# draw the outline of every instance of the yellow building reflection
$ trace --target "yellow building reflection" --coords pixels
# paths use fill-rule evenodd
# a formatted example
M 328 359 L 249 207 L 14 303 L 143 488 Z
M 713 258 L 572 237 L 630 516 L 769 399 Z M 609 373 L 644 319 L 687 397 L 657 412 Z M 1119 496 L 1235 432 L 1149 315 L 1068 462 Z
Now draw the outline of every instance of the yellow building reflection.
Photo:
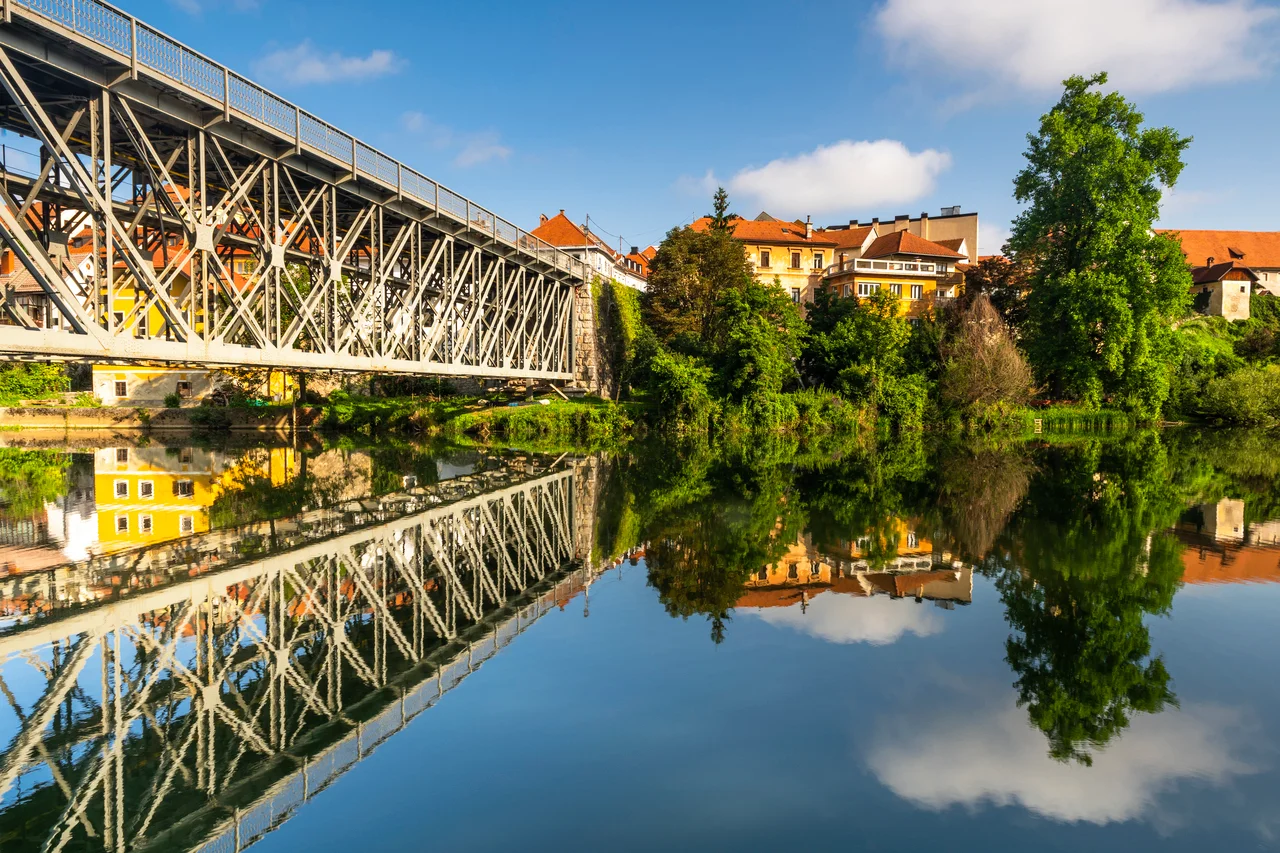
M 776 562 L 760 569 L 747 580 L 746 590 L 735 606 L 749 608 L 804 606 L 816 596 L 827 592 L 863 597 L 881 594 L 893 597 L 935 601 L 944 607 L 971 603 L 973 590 L 972 567 L 955 560 L 948 552 L 935 552 L 932 542 L 916 534 L 912 519 L 895 519 L 880 533 L 822 548 L 816 547 L 810 534 L 802 534 Z

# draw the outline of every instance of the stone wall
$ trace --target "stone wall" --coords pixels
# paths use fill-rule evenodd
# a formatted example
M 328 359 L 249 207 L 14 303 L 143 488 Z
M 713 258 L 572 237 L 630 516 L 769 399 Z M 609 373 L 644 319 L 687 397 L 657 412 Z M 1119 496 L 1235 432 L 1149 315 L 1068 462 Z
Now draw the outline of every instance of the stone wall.
M 590 393 L 609 399 L 615 399 L 618 393 L 618 378 L 613 373 L 611 361 L 606 354 L 606 342 L 602 335 L 591 286 L 584 285 L 576 289 L 574 313 L 574 386 L 585 388 Z

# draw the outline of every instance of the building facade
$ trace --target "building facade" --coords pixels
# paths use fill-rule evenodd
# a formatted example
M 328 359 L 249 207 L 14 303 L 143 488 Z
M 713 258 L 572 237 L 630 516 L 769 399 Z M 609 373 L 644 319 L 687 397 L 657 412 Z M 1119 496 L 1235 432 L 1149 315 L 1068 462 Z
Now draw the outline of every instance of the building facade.
M 1258 289 L 1280 297 L 1280 231 L 1235 231 L 1158 229 L 1156 233 L 1172 235 L 1178 238 L 1188 263 L 1193 268 L 1214 266 L 1215 264 L 1232 263 L 1248 268 L 1256 274 Z
M 956 268 L 968 256 L 945 246 L 916 236 L 908 231 L 900 230 L 878 237 L 856 258 L 832 265 L 825 272 L 822 283 L 840 296 L 868 297 L 885 290 L 899 298 L 903 314 L 912 320 L 917 320 L 933 309 L 956 296 L 963 283 L 963 276 Z M 962 240 L 955 245 L 963 246 Z

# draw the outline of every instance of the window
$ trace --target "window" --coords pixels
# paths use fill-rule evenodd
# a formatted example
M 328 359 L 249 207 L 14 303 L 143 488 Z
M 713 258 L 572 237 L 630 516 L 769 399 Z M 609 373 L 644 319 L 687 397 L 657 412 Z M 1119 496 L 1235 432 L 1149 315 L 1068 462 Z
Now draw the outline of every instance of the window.
M 116 397 L 127 397 L 127 382 L 122 380 L 118 380 L 114 382 L 114 393 Z
M 910 298 L 913 300 L 918 300 L 923 298 L 923 285 L 916 284 L 911 286 L 910 293 Z
M 139 498 L 146 499 L 152 499 L 154 496 L 154 485 L 152 481 L 140 481 L 138 485 L 138 492 Z
M 114 496 L 118 499 L 127 499 L 129 495 L 128 481 L 124 480 L 116 480 L 114 484 Z
M 770 250 L 765 249 L 761 249 L 759 255 L 760 260 L 758 265 L 762 268 L 769 268 L 771 265 L 771 255 Z
M 869 297 L 879 290 L 879 283 L 875 282 L 858 282 L 858 293 L 859 297 Z
M 1246 285 L 1241 285 L 1240 288 L 1240 292 L 1244 294 L 1247 290 L 1247 289 Z
M 139 532 L 143 534 L 151 534 L 153 528 L 151 515 L 141 515 L 139 519 Z
M 179 396 L 185 398 L 191 396 L 191 385 L 190 381 L 180 381 L 182 380 L 176 382 L 176 391 Z
M 116 451 L 116 460 L 117 464 L 127 464 L 129 460 L 129 450 L 126 448 L 118 448 Z
M 760 569 L 757 573 L 757 580 L 762 581 L 768 581 L 768 571 L 767 567 Z
M 182 464 L 190 464 L 193 460 L 193 450 L 190 448 L 181 448 L 179 451 L 179 462 Z
M 824 254 L 821 252 L 814 252 L 813 267 L 816 270 L 820 270 L 824 269 Z
M 121 533 L 127 533 L 129 530 L 128 516 L 124 515 L 118 515 L 116 518 L 116 532 Z
M 901 284 L 896 282 L 890 284 L 890 291 L 892 295 L 900 297 L 901 295 Z
M 190 498 L 194 497 L 194 483 L 190 480 L 179 480 L 174 482 L 174 496 L 184 498 Z
M 850 284 L 846 284 L 842 286 L 842 291 L 841 295 L 846 298 L 850 296 L 852 291 Z
M 917 535 L 914 531 L 909 531 L 907 534 L 907 547 L 913 549 L 918 547 L 919 543 Z
M 789 567 L 788 578 L 791 580 L 798 580 L 798 568 L 795 564 Z
M 147 313 L 144 309 L 139 315 L 137 323 L 135 336 L 140 338 L 148 336 L 148 320 Z
M 182 515 L 179 519 L 179 532 L 182 534 L 190 534 L 194 532 L 194 517 L 190 515 Z
M 242 276 L 247 276 L 252 274 L 256 271 L 257 265 L 256 259 L 238 259 L 233 262 L 233 270 L 234 274 Z
M 791 252 L 791 258 L 790 269 L 801 269 L 801 253 L 797 251 Z
M 800 302 L 801 293 L 800 288 L 791 288 L 791 294 L 793 302 L 797 304 Z
M 116 327 L 123 325 L 125 316 L 123 312 L 113 312 L 112 316 L 113 318 L 113 326 Z

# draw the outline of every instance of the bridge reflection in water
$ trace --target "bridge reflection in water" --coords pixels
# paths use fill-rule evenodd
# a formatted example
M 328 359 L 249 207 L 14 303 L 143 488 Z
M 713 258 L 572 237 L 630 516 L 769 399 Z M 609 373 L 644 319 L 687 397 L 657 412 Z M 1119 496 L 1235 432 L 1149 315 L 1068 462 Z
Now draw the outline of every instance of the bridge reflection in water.
M 586 583 L 589 524 L 577 524 L 575 490 L 576 466 L 531 462 L 521 471 L 486 472 L 372 501 L 352 502 L 297 518 L 220 531 L 172 544 L 62 567 L 8 582 L 57 604 L 43 617 L 0 638 L 0 725 L 14 734 L 0 757 L 0 846 L 7 850 L 240 850 L 258 839 L 437 700 L 563 598 Z M 105 572 L 113 588 L 133 591 L 104 601 L 79 592 L 102 587 Z M 129 583 L 129 573 L 149 578 L 150 589 Z

